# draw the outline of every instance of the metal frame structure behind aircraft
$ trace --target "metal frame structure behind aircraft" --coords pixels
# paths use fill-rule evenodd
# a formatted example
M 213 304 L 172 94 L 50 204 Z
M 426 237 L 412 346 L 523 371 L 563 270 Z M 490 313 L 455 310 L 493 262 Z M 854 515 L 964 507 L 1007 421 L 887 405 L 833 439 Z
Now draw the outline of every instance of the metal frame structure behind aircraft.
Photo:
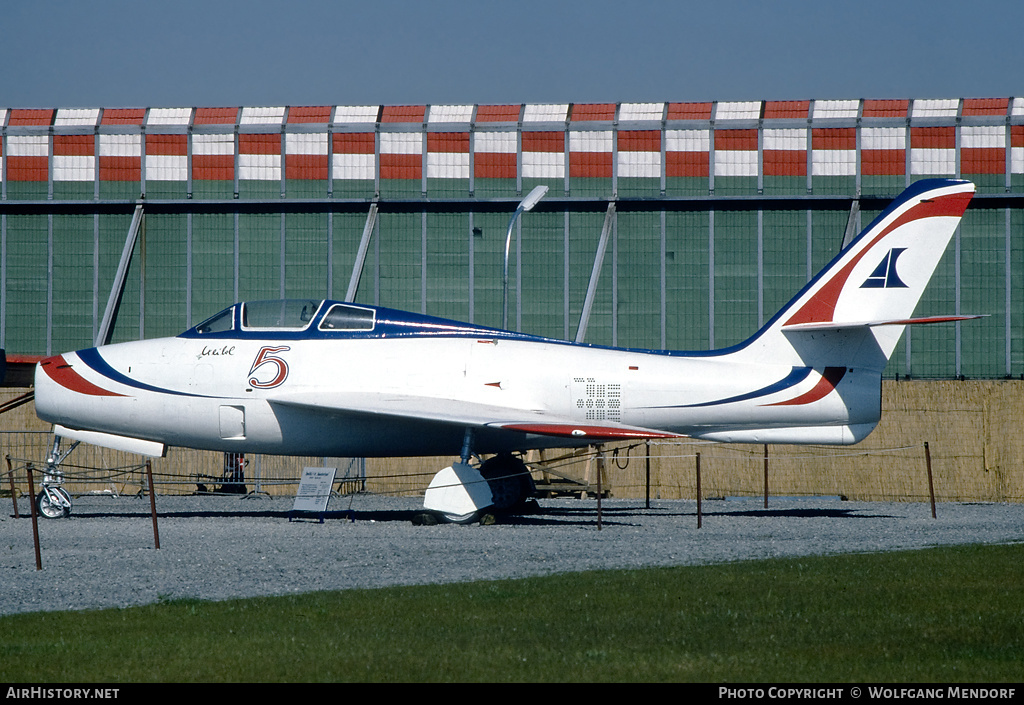
M 53 424 L 56 436 L 158 457 L 170 445 L 229 452 L 362 457 L 456 455 L 461 459 L 436 475 L 426 495 L 424 507 L 451 521 L 469 521 L 483 510 L 513 504 L 529 492 L 528 474 L 511 453 L 545 447 L 573 447 L 623 439 L 685 437 L 725 442 L 851 444 L 866 438 L 880 419 L 881 375 L 906 325 L 961 320 L 966 316 L 911 317 L 973 194 L 975 185 L 967 181 L 926 180 L 913 183 L 752 338 L 727 349 L 693 352 L 621 349 L 570 342 L 335 300 L 240 302 L 176 337 L 98 346 L 43 359 L 36 368 L 35 395 L 38 417 Z M 471 457 L 496 454 L 491 464 L 471 465 Z

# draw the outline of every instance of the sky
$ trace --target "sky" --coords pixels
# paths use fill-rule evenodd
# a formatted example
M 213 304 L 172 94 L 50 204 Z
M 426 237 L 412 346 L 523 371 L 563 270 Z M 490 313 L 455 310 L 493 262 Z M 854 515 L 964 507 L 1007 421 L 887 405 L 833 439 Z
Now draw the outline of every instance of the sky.
M 0 107 L 19 108 L 471 104 L 782 100 L 815 99 L 1004 97 L 1024 95 L 1024 4 L 1018 0 L 925 1 L 721 0 L 702 2 L 655 0 L 520 0 L 500 3 L 487 0 L 374 0 L 360 3 L 337 0 L 150 0 L 37 0 L 4 4 L 0 48 Z

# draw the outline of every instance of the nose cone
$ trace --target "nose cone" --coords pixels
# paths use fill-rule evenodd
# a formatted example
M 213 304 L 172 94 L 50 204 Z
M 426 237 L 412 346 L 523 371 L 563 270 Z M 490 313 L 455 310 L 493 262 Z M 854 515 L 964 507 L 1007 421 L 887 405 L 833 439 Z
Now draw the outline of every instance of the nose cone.
M 35 365 L 34 381 L 37 388 L 42 384 L 45 388 L 50 383 L 55 383 L 61 386 L 65 386 L 61 381 L 63 378 L 66 382 L 69 376 L 75 373 L 70 373 L 71 366 L 63 355 L 54 355 L 41 360 Z
M 60 399 L 63 395 L 72 393 L 57 381 L 65 373 L 65 369 L 70 369 L 62 355 L 45 358 L 36 364 L 34 372 L 34 398 L 37 416 L 44 421 L 55 423 L 61 422 L 60 405 Z
M 68 415 L 79 407 L 86 408 L 90 399 L 101 397 L 119 397 L 123 395 L 102 388 L 87 380 L 74 369 L 79 360 L 75 352 L 45 358 L 37 364 L 35 372 L 35 399 L 37 415 L 43 420 L 54 423 L 68 423 Z
M 73 369 L 79 358 L 77 354 L 67 354 L 48 357 L 38 363 L 36 371 L 36 384 L 49 380 L 67 391 L 89 396 L 103 396 L 118 397 L 123 395 L 100 387 L 87 380 Z

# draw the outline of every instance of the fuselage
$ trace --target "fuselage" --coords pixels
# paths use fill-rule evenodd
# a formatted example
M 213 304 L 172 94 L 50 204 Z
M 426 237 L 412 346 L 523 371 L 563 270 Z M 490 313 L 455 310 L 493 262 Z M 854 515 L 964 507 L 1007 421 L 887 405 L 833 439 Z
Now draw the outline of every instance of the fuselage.
M 937 179 L 914 182 L 751 338 L 731 348 L 705 352 L 632 350 L 577 344 L 381 308 L 329 301 L 293 300 L 238 303 L 177 337 L 92 348 L 45 359 L 37 367 L 35 396 L 38 415 L 77 439 L 152 452 L 171 444 L 213 450 L 328 456 L 386 456 L 484 453 L 587 444 L 615 439 L 684 436 L 729 442 L 850 444 L 865 438 L 880 419 L 881 375 L 906 326 L 964 320 L 963 315 L 911 318 L 976 189 L 971 182 Z
M 878 372 L 835 367 L 817 368 L 785 360 L 762 359 L 746 350 L 710 354 L 631 350 L 574 344 L 389 310 L 329 302 L 307 302 L 303 313 L 274 315 L 272 321 L 249 320 L 265 302 L 237 305 L 179 336 L 92 348 L 43 360 L 36 374 L 36 405 L 40 418 L 62 426 L 203 449 L 297 455 L 380 456 L 459 454 L 467 426 L 474 428 L 476 453 L 586 444 L 594 440 L 582 432 L 576 437 L 532 432 L 531 427 L 548 419 L 579 424 L 580 428 L 620 426 L 653 429 L 672 435 L 758 442 L 850 443 L 861 439 L 878 420 Z

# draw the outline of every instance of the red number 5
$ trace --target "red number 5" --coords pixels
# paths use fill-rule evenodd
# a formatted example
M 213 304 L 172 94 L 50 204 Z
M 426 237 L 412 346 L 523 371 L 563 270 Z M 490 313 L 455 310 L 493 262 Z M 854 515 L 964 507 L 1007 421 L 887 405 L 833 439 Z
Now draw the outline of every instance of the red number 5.
M 255 388 L 266 389 L 277 387 L 284 382 L 288 375 L 289 371 L 287 362 L 274 354 L 290 350 L 289 346 L 272 347 L 264 346 L 259 351 L 250 370 L 248 384 Z M 253 376 L 257 369 L 265 365 L 273 365 L 276 369 L 275 375 L 267 382 L 261 382 Z

